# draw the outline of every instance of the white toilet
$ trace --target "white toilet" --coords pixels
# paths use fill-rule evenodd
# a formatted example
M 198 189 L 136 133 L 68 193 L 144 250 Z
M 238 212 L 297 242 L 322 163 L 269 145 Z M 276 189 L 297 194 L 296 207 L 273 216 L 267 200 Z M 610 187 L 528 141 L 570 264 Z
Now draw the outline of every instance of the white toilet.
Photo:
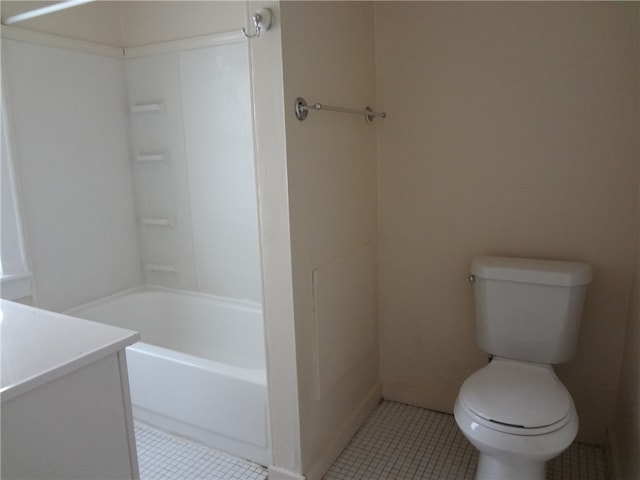
M 478 257 L 472 261 L 470 281 L 474 284 L 476 333 L 478 345 L 493 358 L 489 364 L 466 379 L 459 392 L 454 409 L 456 422 L 465 436 L 480 451 L 476 479 L 527 480 L 545 480 L 545 462 L 563 452 L 575 438 L 578 428 L 578 416 L 570 394 L 554 373 L 552 365 L 568 361 L 574 356 L 587 285 L 591 280 L 591 267 L 584 263 L 497 257 Z

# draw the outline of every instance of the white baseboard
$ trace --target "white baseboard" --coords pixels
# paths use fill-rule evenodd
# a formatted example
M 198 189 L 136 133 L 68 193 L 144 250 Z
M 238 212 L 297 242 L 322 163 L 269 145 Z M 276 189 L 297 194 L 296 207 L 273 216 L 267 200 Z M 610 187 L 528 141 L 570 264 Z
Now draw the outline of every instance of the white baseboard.
M 305 476 L 292 472 L 291 471 L 274 466 L 268 466 L 268 480 L 305 480 Z
M 305 472 L 307 480 L 321 480 L 326 473 L 371 413 L 382 397 L 381 385 L 377 384 L 368 393 L 355 410 L 329 442 L 314 461 L 310 469 Z
M 619 451 L 615 434 L 611 426 L 606 431 L 604 447 L 604 451 L 607 468 L 607 471 L 609 480 L 623 480 L 620 470 L 619 461 Z

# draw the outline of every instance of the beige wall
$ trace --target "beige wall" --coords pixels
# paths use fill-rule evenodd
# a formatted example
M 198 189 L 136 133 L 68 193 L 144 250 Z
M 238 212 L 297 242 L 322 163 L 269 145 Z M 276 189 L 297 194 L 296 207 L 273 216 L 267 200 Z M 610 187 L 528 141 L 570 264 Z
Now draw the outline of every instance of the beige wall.
M 601 443 L 606 426 L 612 421 L 635 257 L 638 174 L 638 85 L 637 7 L 630 3 L 412 3 L 400 4 L 376 3 L 376 55 L 378 103 L 389 112 L 389 120 L 378 125 L 381 363 L 384 396 L 388 398 L 450 412 L 462 380 L 485 363 L 485 355 L 475 346 L 471 289 L 466 280 L 473 255 L 490 254 L 583 260 L 594 265 L 594 280 L 589 289 L 578 353 L 573 361 L 556 369 L 574 397 L 581 420 L 579 440 Z
M 247 18 L 245 1 L 120 1 L 122 10 L 122 37 L 123 45 L 129 47 L 138 46 L 214 33 L 237 31 L 246 26 Z
M 378 377 L 378 358 L 375 303 L 376 175 L 376 125 L 367 125 L 363 117 L 327 112 L 311 112 L 303 123 L 295 119 L 292 109 L 297 96 L 304 96 L 310 103 L 323 102 L 330 105 L 362 107 L 375 102 L 373 23 L 373 8 L 370 2 L 281 2 L 286 138 L 298 380 L 300 400 L 301 444 L 303 472 L 311 478 L 318 478 L 335 458 L 379 398 Z
M 640 478 L 640 414 L 640 281 L 638 277 L 640 270 L 640 244 L 639 242 L 635 278 L 635 284 L 631 301 L 621 375 L 615 421 L 613 427 L 612 441 L 614 449 L 615 480 Z M 640 151 L 640 126 L 638 136 L 638 148 Z M 640 92 L 640 69 L 638 75 L 638 88 Z M 640 29 L 639 27 L 638 39 L 640 51 Z M 640 163 L 640 153 L 637 159 Z
M 636 276 L 636 286 L 633 297 L 626 337 L 618 400 L 612 438 L 614 459 L 614 465 L 616 469 L 614 480 L 620 480 L 640 478 L 640 428 L 640 309 L 638 304 L 640 296 L 638 290 L 638 280 Z

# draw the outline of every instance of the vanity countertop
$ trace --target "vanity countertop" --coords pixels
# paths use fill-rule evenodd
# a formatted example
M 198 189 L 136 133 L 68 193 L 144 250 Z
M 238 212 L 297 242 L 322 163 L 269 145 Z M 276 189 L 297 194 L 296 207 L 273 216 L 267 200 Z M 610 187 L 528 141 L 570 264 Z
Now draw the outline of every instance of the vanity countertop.
M 6 401 L 125 348 L 139 340 L 141 335 L 132 331 L 68 316 L 0 299 L 0 348 L 1 354 L 0 393 L 2 401 Z

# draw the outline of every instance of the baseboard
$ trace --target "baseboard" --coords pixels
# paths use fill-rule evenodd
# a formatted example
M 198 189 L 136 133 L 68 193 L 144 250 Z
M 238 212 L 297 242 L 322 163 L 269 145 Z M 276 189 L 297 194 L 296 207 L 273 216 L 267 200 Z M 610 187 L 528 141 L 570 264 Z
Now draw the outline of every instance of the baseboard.
M 321 480 L 326 473 L 371 413 L 382 397 L 382 392 L 381 385 L 377 384 L 368 393 L 355 410 L 316 458 L 309 469 L 305 472 L 307 480 Z
M 610 426 L 606 431 L 604 447 L 604 451 L 608 477 L 609 480 L 623 480 L 620 470 L 619 460 L 619 450 L 616 438 L 615 433 Z
M 307 478 L 304 476 L 279 467 L 273 466 L 268 466 L 268 480 L 304 480 Z

